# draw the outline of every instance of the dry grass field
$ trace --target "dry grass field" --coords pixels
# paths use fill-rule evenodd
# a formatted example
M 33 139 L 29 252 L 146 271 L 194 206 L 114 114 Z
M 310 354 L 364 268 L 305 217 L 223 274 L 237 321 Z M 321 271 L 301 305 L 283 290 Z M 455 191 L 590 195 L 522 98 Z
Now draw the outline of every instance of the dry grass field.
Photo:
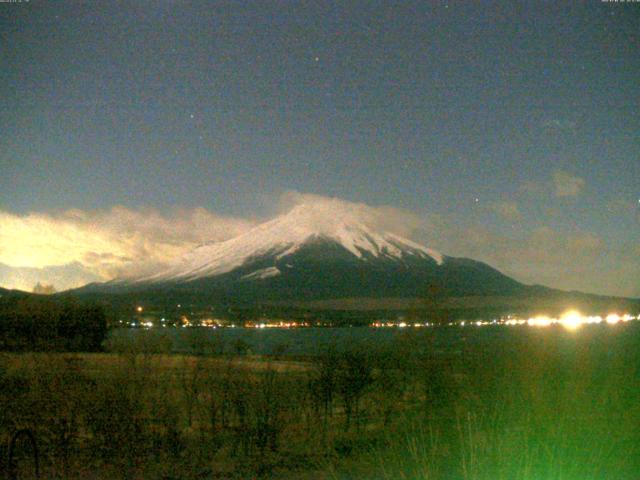
M 560 328 L 523 330 L 506 343 L 502 337 L 491 344 L 470 344 L 460 352 L 432 351 L 428 332 L 399 337 L 393 347 L 384 349 L 355 344 L 345 352 L 332 349 L 302 362 L 255 356 L 171 355 L 142 344 L 96 354 L 30 353 L 0 355 L 0 469 L 7 472 L 7 446 L 12 433 L 27 427 L 37 437 L 41 478 L 87 479 L 92 478 L 237 479 L 241 478 L 314 479 L 567 479 L 636 479 L 640 460 L 640 333 L 635 325 L 587 328 L 571 333 Z M 31 446 L 18 442 L 14 464 L 19 478 L 35 478 Z

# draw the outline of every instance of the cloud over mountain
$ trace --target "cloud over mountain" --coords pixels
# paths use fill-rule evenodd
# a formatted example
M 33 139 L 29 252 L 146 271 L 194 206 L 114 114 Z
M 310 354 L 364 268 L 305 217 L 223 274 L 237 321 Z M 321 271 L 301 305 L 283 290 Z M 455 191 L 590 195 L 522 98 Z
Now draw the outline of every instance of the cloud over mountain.
M 105 211 L 88 211 L 76 209 L 54 214 L 31 213 L 23 216 L 0 210 L 0 265 L 5 266 L 0 271 L 0 284 L 30 290 L 37 281 L 53 284 L 57 289 L 68 288 L 95 279 L 105 280 L 133 271 L 152 269 L 206 241 L 227 239 L 247 230 L 254 223 L 249 220 L 220 216 L 202 208 L 180 209 L 162 213 L 152 209 L 135 210 L 117 206 Z M 68 275 L 61 275 L 61 271 L 67 271 Z
M 329 219 L 337 212 L 347 213 L 374 230 L 385 231 L 405 237 L 412 237 L 418 232 L 425 229 L 427 225 L 426 218 L 407 210 L 385 205 L 375 206 L 343 200 L 339 198 L 290 191 L 283 194 L 279 199 L 278 214 L 286 213 L 296 206 L 304 204 L 312 207 L 317 212 L 317 218 Z
M 108 280 L 118 276 L 139 275 L 152 272 L 200 244 L 207 242 L 227 240 L 248 230 L 257 223 L 255 220 L 222 216 L 203 208 L 181 209 L 163 212 L 153 209 L 131 209 L 116 205 L 112 209 L 93 211 L 75 209 L 57 213 L 30 213 L 24 216 L 0 210 L 0 285 L 29 290 L 38 282 L 52 284 L 59 290 L 77 286 L 90 281 Z M 388 206 L 375 207 L 324 196 L 294 192 L 287 192 L 280 197 L 277 207 L 279 214 L 303 203 L 312 205 L 319 218 L 329 218 L 335 210 L 349 212 L 373 228 L 409 236 L 424 226 L 424 219 L 410 212 Z

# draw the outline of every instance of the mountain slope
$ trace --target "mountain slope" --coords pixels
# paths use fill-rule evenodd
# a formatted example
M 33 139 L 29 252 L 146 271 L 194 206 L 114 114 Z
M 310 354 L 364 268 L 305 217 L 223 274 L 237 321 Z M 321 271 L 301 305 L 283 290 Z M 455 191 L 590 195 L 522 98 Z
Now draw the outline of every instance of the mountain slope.
M 367 224 L 367 219 L 360 205 L 337 201 L 332 205 L 304 204 L 294 207 L 290 212 L 271 221 L 262 224 L 242 235 L 224 242 L 218 242 L 201 246 L 186 255 L 168 269 L 155 275 L 135 280 L 137 282 L 149 282 L 158 283 L 170 281 L 186 282 L 227 273 L 252 261 L 256 258 L 269 255 L 279 259 L 290 256 L 309 243 L 322 239 L 333 241 L 341 246 L 357 259 L 382 258 L 400 260 L 408 256 L 431 259 L 440 265 L 443 259 L 439 253 L 391 233 L 377 231 Z
M 247 303 L 279 302 L 347 298 L 414 298 L 474 295 L 514 295 L 523 292 L 525 286 L 481 262 L 444 256 L 440 253 L 379 227 L 380 219 L 373 216 L 366 206 L 335 200 L 322 203 L 300 204 L 285 214 L 227 241 L 202 245 L 176 261 L 166 269 L 151 276 L 122 280 L 85 287 L 78 293 L 117 293 L 161 291 L 163 295 L 181 295 L 213 303 L 229 301 Z

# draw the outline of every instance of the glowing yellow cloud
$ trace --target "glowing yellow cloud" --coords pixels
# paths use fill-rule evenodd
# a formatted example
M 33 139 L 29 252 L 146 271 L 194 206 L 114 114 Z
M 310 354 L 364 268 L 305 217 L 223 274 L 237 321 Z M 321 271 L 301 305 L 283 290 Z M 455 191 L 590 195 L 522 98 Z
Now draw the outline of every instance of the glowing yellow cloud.
M 252 222 L 244 220 L 218 216 L 200 208 L 189 210 L 176 210 L 167 215 L 163 215 L 154 210 L 137 211 L 118 206 L 106 211 L 90 212 L 74 210 L 54 215 L 38 214 L 18 215 L 0 211 L 0 263 L 13 268 L 40 268 L 64 266 L 76 263 L 104 279 L 147 270 L 176 257 L 205 240 L 222 240 L 238 234 L 251 226 Z
M 126 253 L 122 247 L 102 233 L 82 228 L 70 222 L 42 215 L 32 214 L 22 217 L 0 212 L 0 262 L 13 267 L 38 267 L 62 265 L 82 260 L 84 254 L 88 251 L 103 253 L 112 253 L 116 255 L 125 255 Z

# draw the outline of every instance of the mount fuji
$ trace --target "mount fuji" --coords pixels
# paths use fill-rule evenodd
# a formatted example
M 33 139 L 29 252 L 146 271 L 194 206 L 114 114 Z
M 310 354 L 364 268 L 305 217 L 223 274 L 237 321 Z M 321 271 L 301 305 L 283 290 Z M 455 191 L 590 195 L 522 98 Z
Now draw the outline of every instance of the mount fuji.
M 383 316 L 417 312 L 430 318 L 490 318 L 498 315 L 538 313 L 558 314 L 569 308 L 579 308 L 586 312 L 640 310 L 640 301 L 561 291 L 537 285 L 524 285 L 480 261 L 448 256 L 399 235 L 405 220 L 397 211 L 321 197 L 306 196 L 287 212 L 229 240 L 203 244 L 151 275 L 115 279 L 105 283 L 96 283 L 58 294 L 102 303 L 126 314 L 136 305 L 144 304 L 157 312 L 175 312 L 186 305 L 193 311 L 249 317 L 264 315 L 301 317 L 310 314 L 350 322 L 356 318 L 367 322 L 376 311 Z
M 450 257 L 398 235 L 380 226 L 386 224 L 379 212 L 365 205 L 351 203 L 336 199 L 324 199 L 320 201 L 302 202 L 283 215 L 259 225 L 245 233 L 229 240 L 201 245 L 153 275 L 116 280 L 102 284 L 92 284 L 75 291 L 79 293 L 123 294 L 130 293 L 187 298 L 198 303 L 241 302 L 246 304 L 296 302 L 343 299 L 422 298 L 435 295 L 439 297 L 513 295 L 523 292 L 527 287 L 483 263 L 468 259 Z

